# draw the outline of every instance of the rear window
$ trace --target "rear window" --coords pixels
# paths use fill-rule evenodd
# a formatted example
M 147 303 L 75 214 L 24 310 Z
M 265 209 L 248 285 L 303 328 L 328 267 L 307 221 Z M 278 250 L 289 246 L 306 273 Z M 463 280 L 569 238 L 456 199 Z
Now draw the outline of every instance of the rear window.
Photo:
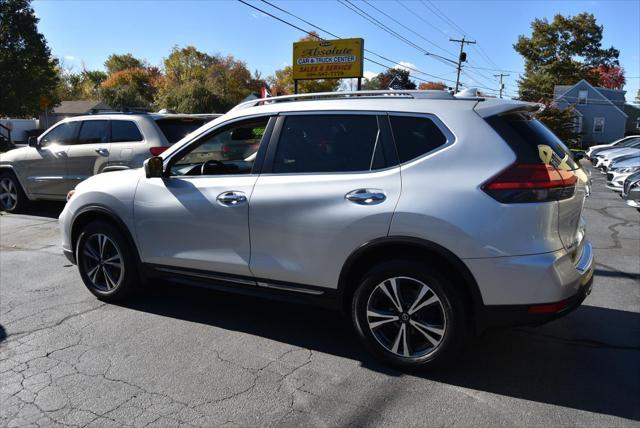
M 193 131 L 197 129 L 208 121 L 204 119 L 194 118 L 173 118 L 169 119 L 161 119 L 156 121 L 158 126 L 170 144 L 173 144 L 180 140 Z
M 143 138 L 137 126 L 134 122 L 130 121 L 116 120 L 111 120 L 111 142 L 135 142 L 142 141 Z
M 447 138 L 432 120 L 424 117 L 394 116 L 390 116 L 392 130 L 397 149 L 400 162 L 403 163 L 426 154 L 447 143 Z
M 490 126 L 500 135 L 516 154 L 518 163 L 533 164 L 550 164 L 560 169 L 571 170 L 580 168 L 573 159 L 572 153 L 558 137 L 539 121 L 524 114 L 510 114 L 493 116 L 486 119 Z

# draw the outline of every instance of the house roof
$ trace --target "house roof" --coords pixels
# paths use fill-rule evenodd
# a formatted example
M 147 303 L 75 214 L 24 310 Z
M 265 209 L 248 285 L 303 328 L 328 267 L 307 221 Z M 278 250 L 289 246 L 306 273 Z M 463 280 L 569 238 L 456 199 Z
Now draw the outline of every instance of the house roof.
M 53 109 L 53 113 L 60 114 L 84 114 L 88 113 L 93 109 L 111 109 L 108 105 L 98 100 L 73 100 L 71 101 L 62 101 L 59 106 L 58 106 Z
M 629 117 L 625 112 L 610 99 L 604 95 L 602 91 L 613 92 L 620 92 L 624 95 L 626 91 L 620 90 L 612 90 L 605 88 L 595 87 L 588 82 L 584 79 L 571 86 L 567 85 L 559 86 L 554 87 L 554 93 L 555 97 L 554 101 L 556 102 L 562 99 L 574 88 L 584 82 L 588 86 L 593 89 L 595 93 L 599 95 L 602 99 L 619 111 L 620 113 L 626 117 Z M 568 88 L 557 95 L 556 91 L 556 87 L 557 88 Z

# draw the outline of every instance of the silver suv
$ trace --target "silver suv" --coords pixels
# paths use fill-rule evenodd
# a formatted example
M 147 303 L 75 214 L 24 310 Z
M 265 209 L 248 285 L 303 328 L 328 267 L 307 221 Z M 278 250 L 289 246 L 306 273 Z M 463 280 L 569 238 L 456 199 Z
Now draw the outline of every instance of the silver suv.
M 506 100 L 454 97 L 443 91 L 365 91 L 278 97 L 244 103 L 156 157 L 147 160 L 143 169 L 96 175 L 77 186 L 60 217 L 65 255 L 76 264 L 87 288 L 105 302 L 123 299 L 140 290 L 143 284 L 160 279 L 254 295 L 319 303 L 347 313 L 364 344 L 376 355 L 390 363 L 407 368 L 417 368 L 449 361 L 473 334 L 493 325 L 542 323 L 570 312 L 591 290 L 593 257 L 581 217 L 586 191 L 586 177 L 561 141 L 530 115 L 539 105 Z
M 140 167 L 147 158 L 159 154 L 171 145 L 218 115 L 136 114 L 113 113 L 74 117 L 66 119 L 52 126 L 38 138 L 32 137 L 28 146 L 0 154 L 0 208 L 10 212 L 19 211 L 31 200 L 65 200 L 67 193 L 83 180 L 97 173 Z

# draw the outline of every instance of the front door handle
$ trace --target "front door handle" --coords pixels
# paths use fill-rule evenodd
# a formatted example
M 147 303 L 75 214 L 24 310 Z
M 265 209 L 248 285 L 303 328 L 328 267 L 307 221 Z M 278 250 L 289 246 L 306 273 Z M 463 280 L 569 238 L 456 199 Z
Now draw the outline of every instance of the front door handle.
M 361 205 L 374 205 L 379 204 L 386 200 L 386 195 L 382 190 L 376 189 L 358 189 L 350 192 L 345 195 L 345 198 L 349 201 Z
M 217 196 L 217 201 L 221 204 L 227 206 L 235 206 L 243 203 L 247 201 L 247 197 L 243 192 L 235 191 L 228 191 L 224 192 Z
M 105 148 L 99 148 L 95 149 L 95 152 L 102 156 L 108 156 L 109 154 L 108 150 Z
M 55 155 L 58 157 L 67 157 L 67 153 L 65 149 L 64 151 L 59 151 L 55 152 Z

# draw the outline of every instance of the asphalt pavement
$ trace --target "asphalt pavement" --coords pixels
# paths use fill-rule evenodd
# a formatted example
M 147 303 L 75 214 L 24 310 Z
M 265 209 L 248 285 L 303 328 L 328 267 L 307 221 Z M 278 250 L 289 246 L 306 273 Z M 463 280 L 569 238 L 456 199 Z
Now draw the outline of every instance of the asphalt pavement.
M 105 304 L 95 299 L 84 287 L 76 270 L 61 254 L 56 218 L 62 207 L 58 204 L 37 204 L 27 215 L 0 214 L 0 426 L 241 426 L 640 426 L 640 214 L 604 187 L 604 177 L 594 171 L 594 190 L 586 205 L 587 234 L 595 249 L 596 265 L 594 290 L 581 307 L 566 317 L 537 328 L 517 328 L 487 332 L 476 340 L 456 364 L 444 371 L 407 375 L 375 362 L 358 343 L 348 321 L 320 308 L 281 303 L 168 284 L 154 286 L 148 294 L 123 305 Z

